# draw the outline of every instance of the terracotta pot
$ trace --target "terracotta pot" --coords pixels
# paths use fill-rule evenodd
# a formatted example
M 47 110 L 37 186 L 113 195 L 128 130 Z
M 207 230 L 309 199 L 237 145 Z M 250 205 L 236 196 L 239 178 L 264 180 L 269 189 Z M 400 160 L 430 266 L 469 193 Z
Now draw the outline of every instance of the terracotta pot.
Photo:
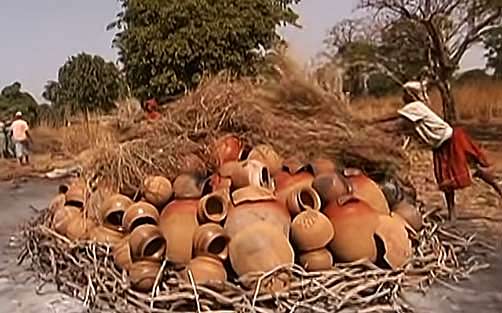
M 65 194 L 60 193 L 51 200 L 49 204 L 49 211 L 54 214 L 57 211 L 63 208 L 65 204 L 66 200 L 66 198 Z
M 227 162 L 232 161 L 238 161 L 240 158 L 244 147 L 243 143 L 239 137 L 232 135 L 227 135 L 217 139 L 209 148 L 213 159 L 218 167 Z
M 113 258 L 115 263 L 118 267 L 127 271 L 129 271 L 133 261 L 132 262 L 131 250 L 129 242 L 129 236 L 127 236 L 123 238 L 117 244 L 113 246 L 112 251 Z
M 353 169 L 348 169 L 344 171 L 344 175 L 349 181 L 352 187 L 353 191 L 353 195 L 359 198 L 367 203 L 372 207 L 379 213 L 389 215 L 390 213 L 390 209 L 387 201 L 382 191 L 378 185 L 372 180 L 366 176 L 362 174 L 361 170 Z
M 250 186 L 256 186 L 270 189 L 274 191 L 275 184 L 271 177 L 269 169 L 265 165 L 259 161 L 253 160 L 248 160 L 237 163 L 239 165 L 235 167 L 231 174 L 232 186 L 236 189 L 242 188 Z
M 327 249 L 323 248 L 321 249 L 315 250 L 303 253 L 299 257 L 299 262 L 302 267 L 306 270 L 311 272 L 314 271 L 324 271 L 332 269 L 333 265 L 333 256 Z
M 89 234 L 89 239 L 100 244 L 108 244 L 113 245 L 117 244 L 124 238 L 124 234 L 121 232 L 108 228 L 104 226 L 98 226 L 91 230 Z
M 296 217 L 294 219 L 291 226 L 291 233 L 292 239 L 296 246 L 301 251 L 308 251 L 320 249 L 326 247 L 334 237 L 334 231 L 333 226 L 328 218 L 322 213 L 318 211 L 309 210 L 301 213 Z
M 152 205 L 146 202 L 138 202 L 128 207 L 125 212 L 122 220 L 122 224 L 125 229 L 129 232 L 131 232 L 137 227 L 144 224 L 149 224 L 158 225 L 159 221 L 159 214 L 157 209 Z
M 62 209 L 55 211 L 52 220 L 52 228 L 61 235 L 65 235 L 69 224 L 80 216 L 80 208 L 71 206 L 64 206 Z
M 332 174 L 336 172 L 336 166 L 334 162 L 328 159 L 320 158 L 309 163 L 310 170 L 316 178 L 318 175 Z
M 86 191 L 86 187 L 84 183 L 80 182 L 74 182 L 74 183 L 70 185 L 67 192 L 66 193 L 66 200 L 65 205 L 69 205 L 77 207 L 82 208 L 84 207 Z
M 398 181 L 395 179 L 391 177 L 392 178 L 386 178 L 383 182 L 379 182 L 380 187 L 388 203 L 391 210 L 392 211 L 404 198 L 403 190 Z
M 316 190 L 322 201 L 325 204 L 336 202 L 339 198 L 343 196 L 348 195 L 351 191 L 350 187 L 344 177 L 336 173 L 332 173 L 330 174 L 323 174 L 318 176 L 314 179 L 312 183 L 312 187 Z
M 186 268 L 183 272 L 183 276 L 186 281 L 190 281 L 188 274 L 189 269 L 192 273 L 194 281 L 198 284 L 205 284 L 211 282 L 222 282 L 227 280 L 227 274 L 222 262 L 220 259 L 209 256 L 198 256 L 191 260 Z
M 279 266 L 294 263 L 294 252 L 288 240 L 279 227 L 268 222 L 262 221 L 257 221 L 241 230 L 231 237 L 229 245 L 229 255 L 232 266 L 237 275 L 241 276 L 248 273 L 259 272 L 267 272 Z
M 209 222 L 215 223 L 219 223 L 223 222 L 226 218 L 230 207 L 232 205 L 228 189 L 220 189 L 205 196 L 200 200 L 198 208 L 198 219 L 201 224 Z
M 186 265 L 192 258 L 192 250 L 194 234 L 199 225 L 197 219 L 197 211 L 199 203 L 199 200 L 176 200 L 171 202 L 164 208 L 160 217 L 159 227 L 164 237 L 169 244 L 169 246 L 166 250 L 166 258 L 171 262 L 180 265 Z
M 213 191 L 217 191 L 222 189 L 226 190 L 230 190 L 232 183 L 231 178 L 227 177 L 223 177 L 218 173 L 216 173 L 210 176 L 210 184 Z
M 224 229 L 220 225 L 212 223 L 210 223 L 199 226 L 194 235 L 193 244 L 193 251 L 195 256 L 199 256 L 206 255 L 217 258 L 221 259 L 223 262 L 228 256 L 228 243 L 230 239 L 225 233 Z
M 315 190 L 311 187 L 307 186 L 303 186 L 290 193 L 286 200 L 287 206 L 291 214 L 295 216 L 303 211 L 310 210 L 321 210 L 321 200 L 319 196 Z
M 250 152 L 247 159 L 250 160 L 255 160 L 260 162 L 266 166 L 269 170 L 271 175 L 274 175 L 281 171 L 282 167 L 283 159 L 274 149 L 271 145 L 256 145 Z
M 387 264 L 394 270 L 401 268 L 410 258 L 412 255 L 412 247 L 411 242 L 408 237 L 408 232 L 400 220 L 386 215 L 380 215 L 378 218 L 378 227 L 376 228 L 375 235 L 379 237 L 382 241 L 384 246 L 383 257 Z
M 81 213 L 77 216 L 69 223 L 66 231 L 66 235 L 69 239 L 73 241 L 84 240 L 88 239 L 91 230 L 97 226 L 92 220 L 84 218 Z
M 276 200 L 274 195 L 271 190 L 263 188 L 250 186 L 236 190 L 232 194 L 234 205 L 229 211 L 225 225 L 225 231 L 231 238 L 240 231 L 256 222 L 263 221 L 269 222 L 279 228 L 286 237 L 289 237 L 291 218 L 287 207 Z
M 199 199 L 212 191 L 210 178 L 206 178 L 200 175 L 194 174 L 181 174 L 174 180 L 173 187 L 175 198 L 179 200 L 186 199 Z
M 165 254 L 166 246 L 166 241 L 157 225 L 145 224 L 137 227 L 132 231 L 130 235 L 129 242 L 131 249 L 131 254 L 133 261 L 142 260 L 160 261 Z
M 292 175 L 307 171 L 308 172 L 313 175 L 312 170 L 312 169 L 309 165 L 302 162 L 298 159 L 293 157 L 285 160 L 284 161 L 282 165 L 282 171 L 284 171 Z
M 173 190 L 171 182 L 167 178 L 160 176 L 149 176 L 144 180 L 143 187 L 143 194 L 146 200 L 158 208 L 164 207 L 168 202 L 173 194 Z
M 402 201 L 396 205 L 392 211 L 400 216 L 417 232 L 421 230 L 423 225 L 423 220 L 422 216 L 417 207 L 414 206 L 405 201 Z
M 287 199 L 290 194 L 294 191 L 302 187 L 307 186 L 311 186 L 312 182 L 314 178 L 313 174 L 309 170 L 309 166 L 299 163 L 290 160 L 289 163 L 285 163 L 283 166 L 283 171 L 280 172 L 274 177 L 276 185 L 276 192 L 278 200 L 282 203 L 286 205 Z
M 104 202 L 99 211 L 100 216 L 99 217 L 103 222 L 106 227 L 120 231 L 124 231 L 122 222 L 125 212 L 134 202 L 129 198 L 123 195 L 119 194 L 115 194 L 110 197 Z
M 154 286 L 155 281 L 160 269 L 160 264 L 157 262 L 143 260 L 132 263 L 129 270 L 129 278 L 132 286 L 134 290 L 142 292 L 150 292 Z
M 378 213 L 365 202 L 352 196 L 343 197 L 336 203 L 332 203 L 325 209 L 325 213 L 332 223 L 335 233 L 334 237 L 329 246 L 332 252 L 343 262 L 352 262 L 357 260 L 366 258 L 374 262 L 377 256 L 376 245 L 373 236 L 378 225 Z

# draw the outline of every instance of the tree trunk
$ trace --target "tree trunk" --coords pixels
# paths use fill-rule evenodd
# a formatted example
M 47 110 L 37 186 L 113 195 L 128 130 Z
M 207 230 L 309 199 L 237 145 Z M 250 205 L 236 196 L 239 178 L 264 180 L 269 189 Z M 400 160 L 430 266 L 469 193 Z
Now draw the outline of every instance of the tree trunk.
M 446 122 L 450 123 L 454 123 L 457 119 L 457 115 L 454 98 L 451 89 L 449 82 L 439 82 L 438 86 L 441 96 L 443 112 L 443 115 Z

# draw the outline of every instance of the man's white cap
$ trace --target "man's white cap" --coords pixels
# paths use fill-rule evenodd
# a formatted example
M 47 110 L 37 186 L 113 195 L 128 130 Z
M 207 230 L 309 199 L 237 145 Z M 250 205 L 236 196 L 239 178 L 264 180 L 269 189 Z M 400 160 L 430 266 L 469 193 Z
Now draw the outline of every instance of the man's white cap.
M 423 84 L 417 81 L 409 81 L 403 85 L 403 88 L 412 91 L 419 92 L 423 92 Z
M 22 116 L 22 112 L 18 111 L 19 112 L 16 112 L 15 116 L 18 117 Z

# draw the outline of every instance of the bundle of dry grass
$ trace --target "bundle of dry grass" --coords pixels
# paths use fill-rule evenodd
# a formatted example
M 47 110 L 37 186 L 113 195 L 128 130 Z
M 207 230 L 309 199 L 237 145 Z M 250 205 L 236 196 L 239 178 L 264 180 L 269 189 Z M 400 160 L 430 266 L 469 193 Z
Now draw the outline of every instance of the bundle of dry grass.
M 206 80 L 196 91 L 169 105 L 160 120 L 135 124 L 127 129 L 127 140 L 98 146 L 84 165 L 90 174 L 103 176 L 114 188 L 135 188 L 147 174 L 161 174 L 171 178 L 183 171 L 197 170 L 212 170 L 214 166 L 207 147 L 217 138 L 228 133 L 238 134 L 249 144 L 268 143 L 284 155 L 297 157 L 304 160 L 320 156 L 336 160 L 343 165 L 357 166 L 370 171 L 384 172 L 401 170 L 406 166 L 405 157 L 390 136 L 372 127 L 368 127 L 354 119 L 347 108 L 336 95 L 327 93 L 298 70 L 292 62 L 282 57 L 274 61 L 274 69 L 264 81 L 259 83 L 244 79 L 235 81 L 225 74 Z

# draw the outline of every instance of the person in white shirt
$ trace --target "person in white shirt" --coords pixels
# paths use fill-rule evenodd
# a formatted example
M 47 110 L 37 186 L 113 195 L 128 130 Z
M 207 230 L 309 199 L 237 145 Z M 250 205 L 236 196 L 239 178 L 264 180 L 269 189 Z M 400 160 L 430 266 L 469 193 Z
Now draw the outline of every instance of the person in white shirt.
M 11 126 L 11 133 L 12 139 L 15 145 L 15 153 L 20 165 L 29 164 L 29 146 L 31 139 L 29 132 L 29 127 L 27 121 L 23 120 L 21 112 L 16 112 L 14 120 Z
M 492 187 L 502 198 L 502 191 L 490 169 L 490 164 L 484 152 L 476 145 L 463 128 L 459 127 L 453 127 L 442 119 L 425 104 L 429 102 L 423 82 L 409 82 L 404 85 L 403 100 L 405 104 L 397 113 L 387 117 L 377 119 L 373 122 L 385 122 L 404 119 L 412 124 L 417 134 L 433 151 L 435 177 L 440 190 L 444 192 L 449 219 L 454 222 L 457 215 L 455 205 L 455 190 L 461 189 L 470 186 L 472 182 L 471 168 L 475 169 L 474 176 L 481 179 Z

